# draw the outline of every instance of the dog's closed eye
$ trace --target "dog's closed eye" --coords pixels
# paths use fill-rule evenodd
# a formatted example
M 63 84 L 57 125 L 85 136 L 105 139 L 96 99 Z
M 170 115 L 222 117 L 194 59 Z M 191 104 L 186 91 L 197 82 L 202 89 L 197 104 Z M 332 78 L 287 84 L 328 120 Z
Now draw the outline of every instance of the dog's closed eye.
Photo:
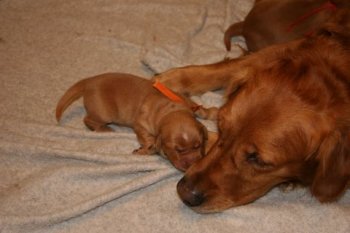
M 259 156 L 257 152 L 249 152 L 251 153 L 247 153 L 246 156 L 246 161 L 249 163 L 253 163 L 257 164 L 260 163 L 259 158 Z
M 250 164 L 260 168 L 267 168 L 272 166 L 272 164 L 268 163 L 261 159 L 261 157 L 258 152 L 247 152 L 245 156 L 246 161 Z

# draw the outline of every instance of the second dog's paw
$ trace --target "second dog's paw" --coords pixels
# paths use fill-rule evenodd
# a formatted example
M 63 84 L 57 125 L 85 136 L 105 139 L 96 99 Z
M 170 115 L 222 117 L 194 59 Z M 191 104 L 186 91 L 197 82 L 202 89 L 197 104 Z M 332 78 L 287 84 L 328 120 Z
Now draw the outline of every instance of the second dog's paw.
M 278 186 L 279 190 L 285 193 L 287 193 L 293 191 L 294 189 L 302 187 L 302 184 L 301 184 L 297 182 L 287 182 L 283 183 Z

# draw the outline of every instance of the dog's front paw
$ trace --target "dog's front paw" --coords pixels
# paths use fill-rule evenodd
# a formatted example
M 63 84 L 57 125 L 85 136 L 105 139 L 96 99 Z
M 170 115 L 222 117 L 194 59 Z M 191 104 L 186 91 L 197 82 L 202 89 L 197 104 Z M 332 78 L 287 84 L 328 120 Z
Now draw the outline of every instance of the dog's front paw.
M 302 186 L 303 185 L 298 182 L 290 181 L 292 182 L 288 182 L 282 183 L 278 186 L 279 190 L 285 193 L 291 192 L 292 191 L 298 188 L 304 187 Z

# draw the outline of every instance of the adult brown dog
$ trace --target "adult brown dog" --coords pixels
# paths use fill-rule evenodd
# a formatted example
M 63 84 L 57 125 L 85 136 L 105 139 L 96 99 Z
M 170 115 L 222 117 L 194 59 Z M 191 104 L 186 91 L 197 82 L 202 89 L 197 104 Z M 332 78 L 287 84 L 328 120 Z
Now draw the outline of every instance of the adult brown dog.
M 177 169 L 185 171 L 192 163 L 201 158 L 204 153 L 207 136 L 207 130 L 201 123 L 196 120 L 194 114 L 189 106 L 194 104 L 189 99 L 185 99 L 186 103 L 177 103 L 170 100 L 153 87 L 151 81 L 128 74 L 113 73 L 109 73 L 82 80 L 71 86 L 58 102 L 56 110 L 56 119 L 59 121 L 65 109 L 75 100 L 83 96 L 87 115 L 84 120 L 85 125 L 92 130 L 101 132 L 113 130 L 107 125 L 112 123 L 132 127 L 134 130 L 141 145 L 141 147 L 133 152 L 136 154 L 149 154 L 160 153 L 165 155 Z
M 197 93 L 225 86 L 227 91 L 227 101 L 219 111 L 218 118 L 218 140 L 206 156 L 191 166 L 177 185 L 178 193 L 183 202 L 197 211 L 203 213 L 221 211 L 231 207 L 245 204 L 253 201 L 262 196 L 275 186 L 284 182 L 297 181 L 310 187 L 311 193 L 321 202 L 335 201 L 349 188 L 350 172 L 350 16 L 348 11 L 340 11 L 331 23 L 310 38 L 273 46 L 237 59 L 204 66 L 192 66 L 171 70 L 156 77 L 178 90 L 184 89 L 186 93 L 191 94 L 191 87 Z
M 251 51 L 256 51 L 270 45 L 281 43 L 297 39 L 315 32 L 326 23 L 329 19 L 339 8 L 350 7 L 350 2 L 347 0 L 290 0 L 256 0 L 254 6 L 247 16 L 244 21 L 233 24 L 226 30 L 224 37 L 224 41 L 227 51 L 231 49 L 231 37 L 241 35 L 245 38 L 248 50 Z

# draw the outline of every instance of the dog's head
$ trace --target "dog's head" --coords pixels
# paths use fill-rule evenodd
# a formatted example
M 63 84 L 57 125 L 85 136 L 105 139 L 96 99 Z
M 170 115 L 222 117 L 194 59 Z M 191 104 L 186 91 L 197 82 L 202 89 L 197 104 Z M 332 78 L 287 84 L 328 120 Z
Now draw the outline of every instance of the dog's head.
M 205 152 L 205 145 L 207 137 L 207 131 L 205 127 L 199 122 L 195 118 L 192 113 L 184 111 L 179 111 L 171 113 L 167 116 L 162 121 L 159 135 L 157 139 L 157 147 L 160 148 L 161 153 L 168 158 L 173 165 L 179 170 L 184 171 L 188 169 L 193 163 L 202 158 Z
M 291 181 L 298 181 L 310 186 L 312 194 L 322 202 L 335 200 L 343 193 L 347 186 L 350 174 L 349 132 L 350 124 L 350 87 L 348 80 L 350 73 L 344 73 L 344 67 L 327 63 L 335 57 L 319 61 L 317 52 L 304 54 L 309 45 L 303 44 L 300 49 L 301 53 L 296 52 L 290 57 L 285 54 L 250 72 L 242 79 L 233 81 L 232 87 L 228 89 L 228 101 L 220 110 L 218 118 L 219 138 L 213 147 L 205 157 L 190 167 L 183 178 L 179 182 L 177 188 L 179 195 L 183 202 L 198 212 L 216 212 L 235 206 L 252 202 L 280 183 Z M 266 58 L 262 57 L 262 65 Z

